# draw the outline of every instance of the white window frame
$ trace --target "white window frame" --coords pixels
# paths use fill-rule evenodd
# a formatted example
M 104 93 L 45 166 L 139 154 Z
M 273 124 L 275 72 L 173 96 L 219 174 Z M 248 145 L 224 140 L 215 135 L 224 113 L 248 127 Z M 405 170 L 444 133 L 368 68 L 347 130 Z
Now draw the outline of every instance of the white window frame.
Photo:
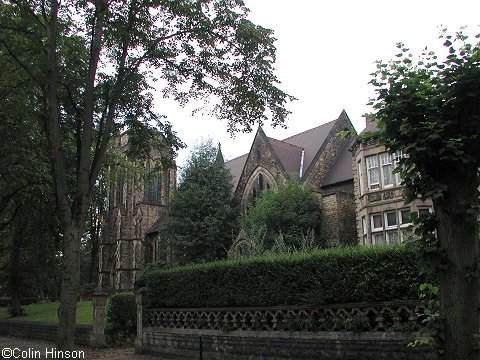
M 400 243 L 401 241 L 399 234 L 397 229 L 393 230 L 395 231 L 386 231 L 385 234 L 385 242 L 389 244 L 393 244 L 392 243 L 389 237 L 390 234 L 396 234 L 396 237 L 397 241 L 393 243 Z
M 361 220 L 362 220 L 362 235 L 366 235 L 367 233 L 367 223 L 366 218 L 364 215 Z
M 405 157 L 405 155 L 402 150 L 397 150 L 393 156 L 394 171 L 395 170 L 401 165 L 399 163 L 401 159 Z M 399 172 L 395 172 L 395 181 L 397 186 L 398 186 L 402 185 L 403 181 L 401 178 L 401 174 Z
M 395 181 L 393 172 L 393 168 L 392 155 L 386 152 L 379 154 L 380 171 L 382 182 L 382 187 L 385 188 L 389 188 L 394 186 L 395 185 Z M 390 175 L 391 183 L 387 184 L 385 182 L 387 178 L 388 177 L 384 175 L 386 171 L 390 171 Z M 387 169 L 390 168 L 390 170 Z
M 381 184 L 380 169 L 378 162 L 378 155 L 373 155 L 371 156 L 367 156 L 365 159 L 367 173 L 367 177 L 368 185 L 369 190 L 376 190 L 381 188 Z M 376 169 L 377 171 L 378 177 L 378 181 L 376 182 L 372 182 L 371 175 L 372 170 L 373 170 Z M 368 161 L 371 159 L 373 161 Z
M 408 237 L 412 236 L 413 233 L 412 230 L 406 229 L 401 229 L 400 232 L 400 242 L 402 243 L 407 240 Z
M 370 220 L 371 232 L 379 231 L 383 231 L 384 227 L 383 221 L 383 217 L 382 213 L 376 213 L 370 215 Z M 382 222 L 382 223 L 381 227 L 376 228 L 374 222 L 374 218 L 375 216 L 379 216 Z
M 384 228 L 387 229 L 397 229 L 399 224 L 398 221 L 397 211 L 395 210 L 391 210 L 389 211 L 385 211 L 384 214 Z M 393 225 L 389 225 L 388 220 L 387 214 L 392 214 L 393 212 L 396 223 Z
M 408 210 L 410 215 L 411 213 L 411 209 L 407 208 L 402 208 L 404 209 L 399 209 L 398 212 L 399 227 L 402 228 L 407 227 L 412 225 L 412 223 L 411 222 L 405 223 L 403 222 L 403 218 L 402 211 L 404 211 Z
M 386 243 L 385 234 L 384 232 L 376 232 L 371 234 L 371 240 L 373 245 L 382 245 Z M 376 240 L 377 235 L 378 236 L 382 236 L 383 238 L 383 239 L 382 243 L 379 244 Z
M 358 168 L 358 174 L 357 172 L 358 177 L 359 189 L 360 196 L 362 196 L 364 191 L 363 188 L 363 179 L 362 166 L 361 160 L 356 164 L 358 165 L 357 170 Z

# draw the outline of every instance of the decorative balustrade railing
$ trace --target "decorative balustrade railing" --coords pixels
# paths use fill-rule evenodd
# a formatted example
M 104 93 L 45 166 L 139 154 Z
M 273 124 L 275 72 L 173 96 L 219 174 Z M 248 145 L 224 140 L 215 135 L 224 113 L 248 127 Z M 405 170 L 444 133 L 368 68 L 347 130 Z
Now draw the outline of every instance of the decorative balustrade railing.
M 154 308 L 143 310 L 143 327 L 222 330 L 227 331 L 237 330 L 292 331 L 418 331 L 422 326 L 422 315 L 424 307 L 419 301 L 398 301 L 394 302 L 364 303 L 330 305 L 313 307 L 301 306 L 238 308 Z

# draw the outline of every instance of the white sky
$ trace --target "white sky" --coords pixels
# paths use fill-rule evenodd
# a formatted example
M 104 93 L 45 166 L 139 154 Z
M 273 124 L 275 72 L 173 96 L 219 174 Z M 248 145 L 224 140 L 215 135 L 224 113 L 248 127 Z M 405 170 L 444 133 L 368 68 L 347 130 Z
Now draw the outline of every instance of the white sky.
M 364 129 L 364 119 L 361 115 L 371 110 L 366 105 L 373 93 L 373 86 L 368 84 L 375 69 L 374 60 L 391 60 L 398 51 L 395 46 L 397 42 L 404 42 L 416 56 L 426 46 L 433 49 L 442 47 L 438 39 L 439 27 L 447 27 L 452 34 L 465 24 L 469 27 L 467 33 L 475 34 L 480 33 L 480 1 L 476 0 L 408 0 L 398 1 L 388 0 L 340 1 L 298 0 L 294 1 L 280 0 L 244 0 L 251 11 L 249 18 L 256 24 L 274 30 L 277 50 L 276 74 L 281 82 L 280 88 L 299 99 L 287 106 L 292 113 L 286 123 L 288 129 L 273 128 L 268 124 L 263 125 L 267 136 L 282 139 L 333 120 L 345 109 L 357 131 Z M 226 122 L 202 116 L 190 116 L 195 104 L 188 105 L 185 109 L 158 97 L 157 110 L 167 115 L 174 129 L 189 148 L 180 151 L 177 162 L 180 167 L 193 145 L 203 137 L 210 137 L 221 143 L 225 160 L 232 159 L 249 151 L 255 132 L 248 134 L 239 133 L 234 140 L 228 135 Z

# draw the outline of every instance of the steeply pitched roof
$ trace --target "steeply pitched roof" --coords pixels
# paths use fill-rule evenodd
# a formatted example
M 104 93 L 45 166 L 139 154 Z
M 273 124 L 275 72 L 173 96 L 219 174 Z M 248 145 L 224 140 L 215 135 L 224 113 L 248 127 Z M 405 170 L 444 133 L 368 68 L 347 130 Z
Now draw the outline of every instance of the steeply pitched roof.
M 349 149 L 355 140 L 352 136 L 345 144 L 334 166 L 324 180 L 322 186 L 323 187 L 349 180 L 353 179 L 352 159 L 352 155 Z
M 286 142 L 277 140 L 272 138 L 268 138 L 273 150 L 276 154 L 287 172 L 292 175 L 299 177 L 300 171 L 300 167 L 302 155 L 303 148 Z
M 309 169 L 308 168 L 326 139 L 336 120 L 334 120 L 327 123 L 314 128 L 292 136 L 281 141 L 304 148 L 304 161 L 303 168 L 304 170 Z
M 245 154 L 243 155 L 233 159 L 226 162 L 225 165 L 230 172 L 232 176 L 232 179 L 233 189 L 234 191 L 237 187 L 239 181 L 246 161 L 249 154 Z
M 292 136 L 282 140 L 273 139 L 265 136 L 265 139 L 270 143 L 271 147 L 284 169 L 291 175 L 299 177 L 305 173 L 312 163 L 328 137 L 337 120 L 346 115 L 344 110 L 339 118 L 324 124 Z M 349 141 L 347 146 L 345 146 L 339 158 L 325 180 L 325 185 L 328 185 L 347 180 L 353 178 L 351 159 L 351 155 L 348 150 L 350 146 L 351 142 Z M 249 154 L 245 154 L 241 156 L 226 162 L 225 165 L 230 171 L 233 177 L 233 182 L 234 190 L 236 189 Z M 303 174 L 299 174 L 302 161 L 302 154 L 303 152 Z M 259 132 L 264 136 L 263 130 L 259 127 Z

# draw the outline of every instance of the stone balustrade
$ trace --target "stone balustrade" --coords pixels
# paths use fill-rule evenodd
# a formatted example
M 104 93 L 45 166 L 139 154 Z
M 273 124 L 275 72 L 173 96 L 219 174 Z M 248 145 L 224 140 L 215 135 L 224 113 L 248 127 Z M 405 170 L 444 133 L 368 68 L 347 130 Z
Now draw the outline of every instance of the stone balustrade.
M 232 331 L 236 330 L 251 331 L 355 331 L 359 332 L 372 331 L 404 331 L 408 332 L 420 330 L 422 317 L 417 315 L 423 312 L 424 307 L 419 301 L 396 301 L 390 302 L 364 303 L 329 305 L 311 307 L 305 306 L 263 307 L 235 308 L 151 308 L 143 309 L 143 327 L 150 327 L 170 329 L 196 329 Z

